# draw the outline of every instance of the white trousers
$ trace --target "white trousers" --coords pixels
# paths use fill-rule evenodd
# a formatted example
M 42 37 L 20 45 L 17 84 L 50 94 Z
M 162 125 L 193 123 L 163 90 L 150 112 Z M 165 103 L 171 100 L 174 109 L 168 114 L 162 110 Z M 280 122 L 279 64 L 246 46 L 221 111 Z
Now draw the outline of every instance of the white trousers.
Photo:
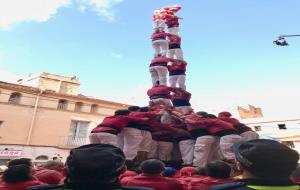
M 190 113 L 191 109 L 191 106 L 178 106 L 180 107 L 175 107 L 175 110 L 182 113 L 182 114 L 186 114 Z
M 171 156 L 173 147 L 173 143 L 172 142 L 168 142 L 158 141 L 152 140 L 151 146 L 151 150 L 148 155 L 148 158 L 158 158 L 163 161 L 167 161 L 171 160 Z
M 172 34 L 179 35 L 179 27 L 171 27 L 173 28 L 168 28 L 168 32 Z
M 224 158 L 228 160 L 234 160 L 235 158 L 235 156 L 231 149 L 231 148 L 234 144 L 239 143 L 242 141 L 242 137 L 239 135 L 234 134 L 230 135 L 222 136 L 220 139 L 220 148 Z
M 175 59 L 175 55 L 176 57 L 176 59 L 182 60 L 183 60 L 183 52 L 181 48 L 177 48 L 175 49 L 169 49 L 168 52 L 168 58 L 170 58 Z
M 206 166 L 207 162 L 209 161 L 208 159 L 210 158 L 210 154 L 213 148 L 216 148 L 212 145 L 216 142 L 216 138 L 215 137 L 210 135 L 205 135 L 207 136 L 202 136 L 197 138 L 196 141 L 194 151 L 194 156 L 193 165 L 196 166 Z
M 175 88 L 177 85 L 178 83 L 178 87 L 184 90 L 186 89 L 186 84 L 185 86 L 186 79 L 186 75 L 171 75 L 173 76 L 169 76 L 169 82 L 171 87 Z
M 154 31 L 158 29 L 160 29 L 164 30 L 165 26 L 165 21 L 160 19 L 156 20 L 154 20 L 153 23 L 153 27 Z
M 188 140 L 184 140 L 179 142 L 179 147 L 181 155 L 183 162 L 185 165 L 189 165 L 193 163 L 194 153 L 195 140 L 189 139 Z
M 158 99 L 153 99 L 149 101 L 152 102 L 154 104 L 158 104 L 162 103 L 167 106 L 172 106 L 171 100 L 170 99 L 162 98 L 156 98 Z
M 131 160 L 133 160 L 137 155 L 137 154 L 139 151 L 150 152 L 151 148 L 152 137 L 150 132 L 133 128 L 124 128 L 122 131 L 122 132 L 124 136 L 124 146 L 123 151 L 126 157 L 126 159 Z
M 100 143 L 105 144 L 109 144 L 114 146 L 119 147 L 118 144 L 118 140 L 117 135 L 112 134 L 103 132 L 104 133 L 91 133 L 89 137 L 91 145 L 92 144 L 96 144 Z
M 160 55 L 165 56 L 167 55 L 168 47 L 168 41 L 163 39 L 164 40 L 158 40 L 152 41 L 152 45 L 155 51 L 155 55 L 153 56 L 157 57 L 160 53 Z
M 246 131 L 248 132 L 241 133 L 240 136 L 241 136 L 243 141 L 248 141 L 252 140 L 259 139 L 259 135 L 254 131 Z
M 160 84 L 161 85 L 167 85 L 167 75 L 168 71 L 167 67 L 161 66 L 153 66 L 149 68 L 152 80 L 153 87 L 154 86 L 155 86 L 157 82 L 158 80 Z

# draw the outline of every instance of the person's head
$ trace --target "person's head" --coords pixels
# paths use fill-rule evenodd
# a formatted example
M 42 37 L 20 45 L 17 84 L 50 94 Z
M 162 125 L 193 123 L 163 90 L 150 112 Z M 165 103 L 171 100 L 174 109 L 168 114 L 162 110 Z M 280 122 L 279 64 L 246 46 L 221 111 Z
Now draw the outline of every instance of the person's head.
M 115 115 L 127 115 L 131 112 L 129 110 L 125 109 L 119 109 L 121 110 L 116 110 L 115 113 Z
M 9 183 L 15 183 L 27 181 L 32 179 L 32 171 L 31 166 L 24 164 L 18 164 L 16 165 L 12 165 L 7 168 L 3 173 L 2 178 L 4 182 Z
M 212 114 L 208 114 L 207 113 L 206 118 L 215 119 L 217 118 L 216 115 Z
M 140 108 L 140 112 L 149 112 L 149 107 L 148 106 L 146 107 L 142 107 Z
M 136 163 L 132 160 L 126 160 L 125 163 L 127 170 L 134 171 L 136 171 Z
M 269 180 L 285 180 L 289 179 L 293 171 L 296 169 L 299 158 L 299 154 L 295 151 L 288 147 L 276 141 L 263 139 L 258 139 L 234 145 L 232 149 L 235 155 L 237 162 L 237 168 L 242 171 L 244 178 L 268 179 Z
M 206 166 L 206 174 L 211 177 L 218 178 L 222 179 L 229 178 L 231 173 L 231 169 L 230 165 L 223 161 L 219 160 L 214 160 L 216 161 L 209 162 Z
M 172 167 L 165 167 L 164 172 L 161 174 L 165 177 L 171 177 L 175 175 L 176 173 L 176 169 Z
M 233 115 L 229 112 L 225 111 L 222 112 L 221 111 L 218 115 L 219 118 L 225 118 L 223 117 L 229 118 Z
M 208 113 L 204 111 L 200 111 L 196 112 L 197 115 L 202 117 L 205 118 L 206 117 Z
M 64 170 L 64 163 L 58 160 L 52 160 L 48 161 L 42 165 L 42 167 L 47 169 L 59 171 L 60 172 Z
M 8 163 L 8 167 L 12 166 L 21 165 L 26 165 L 30 167 L 32 167 L 32 164 L 31 159 L 27 158 L 19 158 L 21 159 L 16 159 L 12 160 Z
M 148 159 L 141 163 L 141 169 L 144 174 L 161 174 L 164 170 L 165 164 L 161 161 L 157 159 Z
M 207 174 L 206 167 L 200 166 L 199 166 L 195 168 L 196 170 L 196 174 L 202 176 L 206 176 Z
M 138 106 L 129 106 L 128 109 L 130 112 L 135 112 L 140 110 L 140 107 Z
M 70 154 L 67 159 L 66 163 L 67 169 L 67 184 L 73 188 L 84 188 L 89 189 L 96 188 L 103 184 L 107 184 L 116 182 L 121 173 L 125 172 L 125 156 L 121 149 L 111 145 L 105 144 L 91 144 L 89 145 L 85 145 L 71 150 Z

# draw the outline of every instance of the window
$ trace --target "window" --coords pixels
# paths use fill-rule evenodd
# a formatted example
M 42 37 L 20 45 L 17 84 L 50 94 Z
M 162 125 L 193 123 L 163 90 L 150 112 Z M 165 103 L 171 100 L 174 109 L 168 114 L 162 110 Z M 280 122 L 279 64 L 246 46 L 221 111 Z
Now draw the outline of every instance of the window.
M 284 144 L 289 147 L 291 148 L 295 148 L 294 142 L 292 141 L 282 141 L 282 144 Z
M 281 130 L 286 130 L 287 128 L 285 124 L 278 124 L 278 128 Z
M 86 144 L 87 140 L 88 130 L 89 122 L 79 121 L 71 121 L 71 123 L 68 140 L 67 143 L 68 146 L 80 146 Z
M 19 104 L 20 103 L 21 95 L 20 93 L 15 92 L 11 94 L 9 98 L 8 102 L 14 104 Z
M 91 106 L 91 113 L 98 113 L 98 105 L 94 104 Z
M 254 126 L 255 131 L 261 131 L 262 130 L 261 126 Z
M 76 102 L 75 107 L 75 111 L 78 112 L 82 112 L 83 103 L 79 102 Z
M 58 106 L 57 109 L 62 110 L 67 110 L 68 102 L 67 100 L 59 100 Z

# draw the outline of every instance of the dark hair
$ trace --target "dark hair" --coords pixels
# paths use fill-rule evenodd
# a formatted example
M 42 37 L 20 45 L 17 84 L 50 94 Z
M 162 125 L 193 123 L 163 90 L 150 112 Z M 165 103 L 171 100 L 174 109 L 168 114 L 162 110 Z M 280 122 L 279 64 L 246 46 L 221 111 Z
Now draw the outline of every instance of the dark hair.
M 216 115 L 212 114 L 207 114 L 206 116 L 207 118 L 216 119 L 218 117 Z
M 206 167 L 207 175 L 212 177 L 224 179 L 222 178 L 228 178 L 230 177 L 231 169 L 230 165 L 225 162 L 220 160 L 216 160 L 216 161 L 209 162 Z
M 200 111 L 196 113 L 196 114 L 200 116 L 205 117 L 209 114 L 208 113 L 204 111 Z
M 140 112 L 148 112 L 149 110 L 149 108 L 147 107 L 141 107 L 140 110 Z
M 130 111 L 125 109 L 120 109 L 122 110 L 117 110 L 115 111 L 115 115 L 127 115 L 131 112 Z
M 207 176 L 207 172 L 206 167 L 198 166 L 197 168 L 196 166 L 196 171 L 197 175 L 203 176 Z
M 136 171 L 137 167 L 135 162 L 132 160 L 127 160 L 126 159 L 125 164 L 127 168 L 127 170 L 134 171 Z
M 129 106 L 128 109 L 130 112 L 139 111 L 140 109 L 140 107 L 138 106 Z
M 163 162 L 157 159 L 149 159 L 141 163 L 141 169 L 143 173 L 148 174 L 160 174 L 163 170 L 165 166 Z
M 31 159 L 25 158 L 19 158 L 21 159 L 16 159 L 12 160 L 8 163 L 8 167 L 12 166 L 21 165 L 26 165 L 30 167 L 32 166 L 32 164 Z
M 9 167 L 8 168 L 8 169 L 4 171 L 2 178 L 6 183 L 15 183 L 27 181 L 32 179 L 31 171 L 31 167 L 27 165 L 23 164 L 18 164 L 20 165 L 13 165 Z

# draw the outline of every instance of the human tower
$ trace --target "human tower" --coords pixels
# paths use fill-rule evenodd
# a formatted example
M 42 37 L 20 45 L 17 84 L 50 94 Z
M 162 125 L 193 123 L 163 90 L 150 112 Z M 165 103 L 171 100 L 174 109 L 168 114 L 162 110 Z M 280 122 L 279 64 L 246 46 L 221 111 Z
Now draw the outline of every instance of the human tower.
M 168 161 L 177 159 L 182 160 L 183 165 L 205 166 L 211 160 L 223 158 L 227 160 L 234 160 L 234 155 L 231 148 L 234 144 L 248 140 L 255 139 L 259 136 L 248 127 L 232 117 L 229 112 L 222 112 L 217 116 L 203 112 L 194 112 L 190 103 L 191 93 L 187 92 L 185 83 L 187 62 L 184 59 L 183 52 L 181 48 L 181 38 L 179 34 L 179 20 L 182 19 L 175 14 L 182 9 L 177 5 L 155 10 L 153 17 L 153 34 L 151 35 L 152 45 L 154 49 L 154 55 L 149 68 L 152 80 L 152 86 L 147 93 L 150 99 L 149 103 L 146 107 L 132 106 L 124 110 L 117 110 L 113 116 L 106 117 L 97 127 L 93 129 L 90 135 L 90 143 L 102 143 L 115 145 L 123 150 L 127 160 L 131 160 L 139 163 L 148 158 L 158 158 L 164 161 Z

